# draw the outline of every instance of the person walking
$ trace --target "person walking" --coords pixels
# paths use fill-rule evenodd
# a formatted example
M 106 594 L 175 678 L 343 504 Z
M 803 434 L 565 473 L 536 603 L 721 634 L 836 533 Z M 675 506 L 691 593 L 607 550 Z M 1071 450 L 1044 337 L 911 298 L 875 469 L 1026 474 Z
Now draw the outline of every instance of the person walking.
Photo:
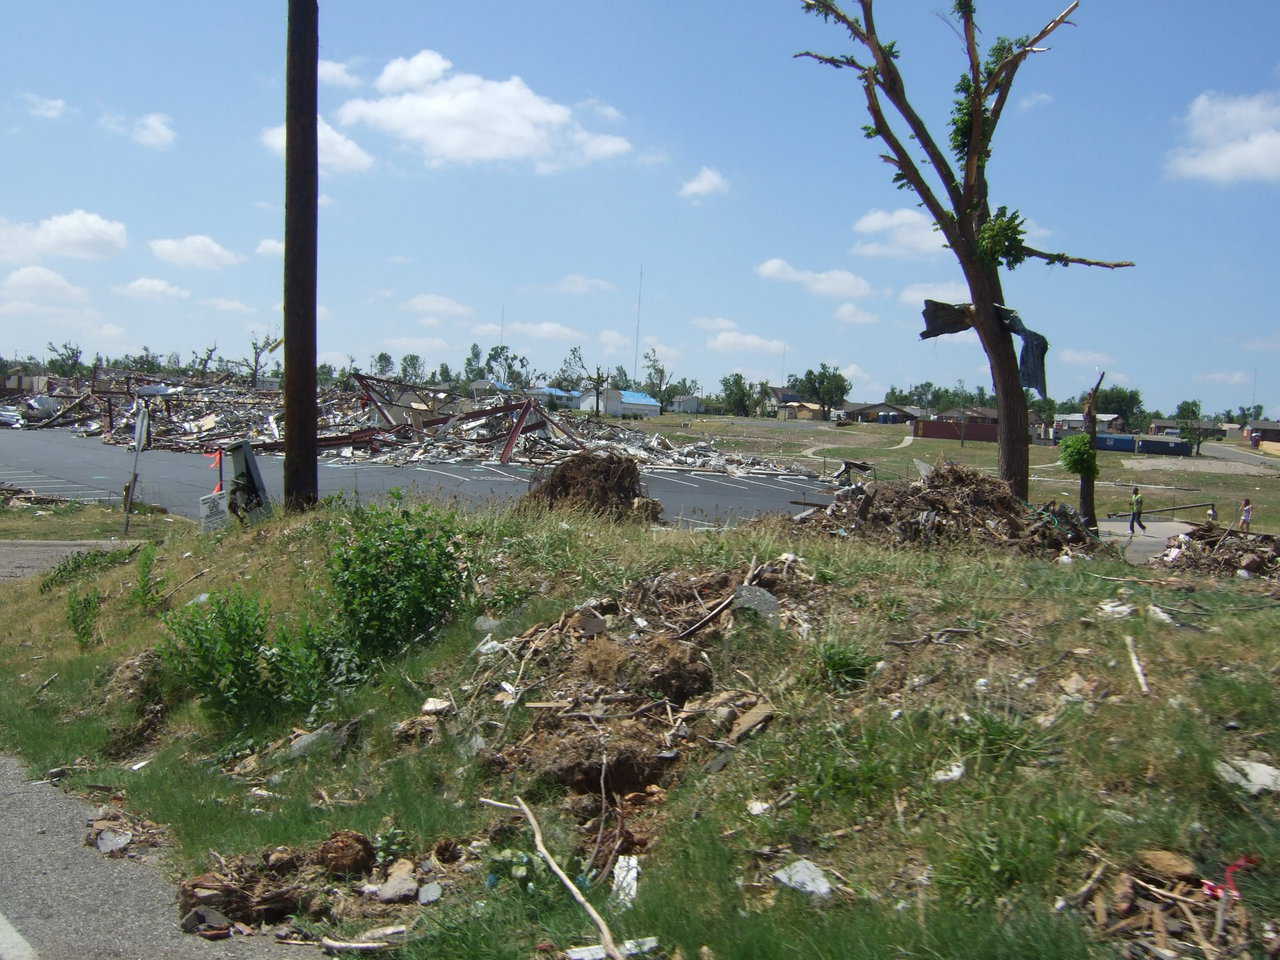
M 1242 503 L 1240 515 L 1240 528 L 1242 532 L 1249 533 L 1250 531 L 1253 507 L 1249 498 L 1245 498 Z
M 1145 532 L 1146 528 L 1141 519 L 1143 504 L 1143 497 L 1139 490 L 1136 486 L 1132 489 L 1131 500 L 1130 536 L 1135 536 L 1135 525 L 1140 528 Z

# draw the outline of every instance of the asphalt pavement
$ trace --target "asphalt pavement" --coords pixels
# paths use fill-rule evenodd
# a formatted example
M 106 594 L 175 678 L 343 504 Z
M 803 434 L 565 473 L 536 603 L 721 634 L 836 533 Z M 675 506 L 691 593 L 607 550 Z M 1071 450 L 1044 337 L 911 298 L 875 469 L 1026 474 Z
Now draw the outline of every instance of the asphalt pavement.
M 65 430 L 0 430 L 0 481 L 59 495 L 101 502 L 119 502 L 132 468 L 134 452 L 96 439 L 75 436 Z M 829 504 L 826 484 L 796 476 L 741 477 L 706 471 L 679 471 L 645 467 L 641 474 L 649 495 L 664 504 L 664 520 L 691 526 L 715 526 L 766 513 L 797 513 L 801 508 L 790 501 Z M 393 489 L 467 507 L 512 500 L 527 492 L 535 473 L 531 468 L 497 463 L 429 463 L 401 466 L 382 464 L 339 464 L 320 461 L 318 486 L 322 497 L 342 492 L 358 499 L 382 499 Z M 139 456 L 137 498 L 192 519 L 198 515 L 198 499 L 212 490 L 218 476 L 206 456 L 149 449 Z M 282 457 L 264 454 L 257 458 L 264 483 L 278 503 L 282 497 Z
M 297 947 L 280 947 L 259 936 L 212 943 L 180 932 L 174 888 L 154 865 L 127 859 L 110 859 L 83 844 L 87 822 L 96 809 L 48 784 L 29 782 L 19 762 L 0 756 L 0 924 L 0 960 L 253 960 L 284 957 Z

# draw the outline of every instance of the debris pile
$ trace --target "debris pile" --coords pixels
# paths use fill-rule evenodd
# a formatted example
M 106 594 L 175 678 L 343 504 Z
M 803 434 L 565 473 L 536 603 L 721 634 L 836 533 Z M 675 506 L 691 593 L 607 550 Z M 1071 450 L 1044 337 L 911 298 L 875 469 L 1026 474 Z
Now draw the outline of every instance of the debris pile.
M 61 505 L 71 502 L 68 498 L 54 495 L 37 493 L 34 489 L 23 488 L 8 484 L 0 484 L 0 507 L 26 507 L 48 505 Z
M 382 463 L 397 466 L 424 463 L 491 462 L 552 465 L 581 452 L 627 457 L 647 466 L 735 473 L 797 473 L 792 466 L 762 458 L 718 451 L 710 439 L 679 446 L 663 436 L 584 416 L 564 417 L 547 412 L 536 396 L 505 395 L 465 397 L 441 388 L 425 387 L 356 374 L 354 390 L 325 389 L 317 395 L 319 454 L 338 462 Z M 72 426 L 77 434 L 121 445 L 133 444 L 141 411 L 146 410 L 148 447 L 181 452 L 211 452 L 248 438 L 258 452 L 283 452 L 284 403 L 281 391 L 255 389 L 229 382 L 164 382 L 132 375 L 116 380 L 50 382 L 46 394 L 16 397 L 14 404 L 0 407 L 0 427 L 35 429 Z
M 1128 958 L 1195 958 L 1199 960 L 1248 955 L 1247 951 L 1258 942 L 1259 933 L 1236 883 L 1237 875 L 1257 862 L 1246 856 L 1225 867 L 1221 884 L 1202 877 L 1191 859 L 1167 850 L 1139 850 L 1125 869 L 1101 860 L 1080 889 L 1058 901 L 1058 910 L 1078 910 L 1103 939 L 1125 944 L 1121 956 Z M 1273 930 L 1264 939 L 1269 940 L 1265 954 L 1272 957 L 1280 942 Z
M 1246 579 L 1256 577 L 1273 578 L 1280 577 L 1280 539 L 1273 535 L 1244 533 L 1210 523 L 1206 523 L 1169 538 L 1166 550 L 1151 561 L 1154 564 L 1176 570 L 1240 577 Z
M 639 467 L 634 459 L 609 453 L 602 456 L 581 452 L 562 461 L 539 480 L 525 497 L 525 501 L 552 509 L 563 508 L 579 509 L 603 516 L 619 519 L 631 516 L 656 521 L 661 513 L 661 504 L 646 497 L 641 483 Z
M 860 482 L 836 489 L 834 502 L 826 508 L 812 508 L 794 517 L 795 521 L 840 536 L 860 535 L 884 538 L 903 543 L 974 542 L 1014 547 L 1027 553 L 1052 556 L 1068 552 L 1090 552 L 1099 546 L 1099 541 L 1087 528 L 1077 512 L 1067 505 L 1052 503 L 1033 509 L 1014 496 L 1004 481 L 963 465 L 945 464 L 932 469 L 926 477 L 907 485 Z

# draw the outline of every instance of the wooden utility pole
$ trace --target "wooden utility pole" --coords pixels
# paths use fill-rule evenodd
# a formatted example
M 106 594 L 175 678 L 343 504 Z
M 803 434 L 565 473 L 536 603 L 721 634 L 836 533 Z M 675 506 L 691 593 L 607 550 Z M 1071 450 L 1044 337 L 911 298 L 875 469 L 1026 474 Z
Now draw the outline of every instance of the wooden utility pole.
M 1080 513 L 1086 527 L 1094 531 L 1098 527 L 1095 504 L 1095 489 L 1096 469 L 1092 471 L 1084 471 L 1080 473 L 1079 488 Z M 1105 370 L 1100 375 L 1084 405 L 1084 431 L 1089 438 L 1090 449 L 1096 459 L 1096 444 L 1097 420 L 1096 397 L 1105 376 Z
M 286 508 L 296 510 L 311 508 L 318 499 L 316 370 L 318 157 L 317 136 L 318 0 L 288 0 L 286 91 L 284 326 L 285 459 L 283 481 Z

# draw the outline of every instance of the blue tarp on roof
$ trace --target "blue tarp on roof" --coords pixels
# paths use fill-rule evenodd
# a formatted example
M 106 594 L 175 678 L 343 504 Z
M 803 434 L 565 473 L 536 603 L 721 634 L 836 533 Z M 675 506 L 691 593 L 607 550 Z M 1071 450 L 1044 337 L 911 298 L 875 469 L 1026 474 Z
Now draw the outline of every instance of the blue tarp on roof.
M 558 388 L 547 386 L 534 388 L 529 392 L 557 399 L 575 399 L 582 396 L 581 391 L 565 391 Z
M 623 390 L 619 392 L 621 402 L 633 404 L 660 406 L 657 400 L 642 392 Z

